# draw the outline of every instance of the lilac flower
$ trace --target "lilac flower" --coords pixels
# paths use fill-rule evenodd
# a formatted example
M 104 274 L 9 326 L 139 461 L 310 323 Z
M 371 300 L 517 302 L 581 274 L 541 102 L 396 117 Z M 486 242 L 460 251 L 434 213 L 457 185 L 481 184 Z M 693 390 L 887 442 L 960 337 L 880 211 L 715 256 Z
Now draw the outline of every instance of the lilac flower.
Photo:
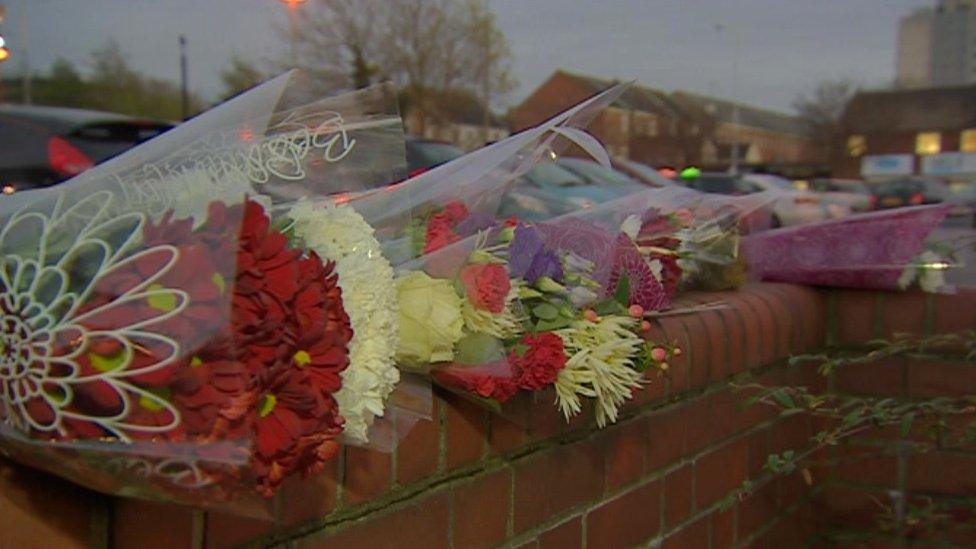
M 519 225 L 515 228 L 514 236 L 509 249 L 509 271 L 512 275 L 523 279 L 530 284 L 534 283 L 539 277 L 547 276 L 557 281 L 561 280 L 563 276 L 562 266 L 556 253 L 546 248 L 537 229 L 526 225 Z

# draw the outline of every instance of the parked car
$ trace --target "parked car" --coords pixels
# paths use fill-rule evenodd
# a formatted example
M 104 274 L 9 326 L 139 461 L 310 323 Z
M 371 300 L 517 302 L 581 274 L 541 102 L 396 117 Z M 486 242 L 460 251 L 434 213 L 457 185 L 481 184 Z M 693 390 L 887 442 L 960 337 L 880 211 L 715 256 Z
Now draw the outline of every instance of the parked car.
M 589 184 L 612 189 L 620 196 L 634 192 L 645 191 L 646 187 L 620 171 L 605 167 L 594 161 L 580 158 L 566 157 L 561 157 L 555 162 L 561 167 L 573 173 Z
M 698 177 L 682 180 L 688 187 L 704 192 L 731 195 L 745 195 L 759 192 L 768 191 L 773 198 L 770 215 L 770 223 L 772 227 L 787 226 L 823 220 L 831 216 L 818 196 L 812 193 L 795 189 L 789 180 L 776 176 L 760 174 L 735 175 L 720 173 L 703 172 Z M 838 216 L 850 210 L 842 209 L 834 213 Z
M 173 125 L 165 122 L 98 111 L 53 107 L 2 105 L 0 109 L 0 187 L 6 195 L 21 190 L 46 187 L 59 183 L 170 129 Z
M 680 186 L 672 180 L 666 177 L 654 168 L 645 164 L 631 160 L 617 157 L 612 159 L 613 168 L 639 182 L 652 187 L 667 187 Z
M 406 159 L 409 177 L 413 177 L 430 169 L 455 159 L 465 154 L 464 150 L 452 144 L 448 143 L 411 136 L 407 136 L 405 141 Z
M 906 177 L 889 180 L 875 184 L 871 189 L 874 197 L 875 207 L 879 209 L 885 209 L 926 204 L 936 204 L 945 202 L 950 199 L 951 194 L 948 186 L 940 180 L 928 178 L 912 177 Z
M 854 212 L 863 212 L 873 208 L 873 201 L 871 192 L 863 181 L 852 179 L 811 179 L 809 183 L 809 190 L 820 194 L 823 200 L 846 205 Z
M 601 203 L 609 201 L 646 188 L 639 184 L 631 182 L 614 182 L 604 181 L 600 184 L 595 184 L 567 169 L 560 163 L 545 162 L 535 166 L 522 176 L 516 184 L 507 192 L 502 201 L 500 212 L 503 216 L 515 215 L 521 219 L 539 221 L 581 209 L 587 209 Z

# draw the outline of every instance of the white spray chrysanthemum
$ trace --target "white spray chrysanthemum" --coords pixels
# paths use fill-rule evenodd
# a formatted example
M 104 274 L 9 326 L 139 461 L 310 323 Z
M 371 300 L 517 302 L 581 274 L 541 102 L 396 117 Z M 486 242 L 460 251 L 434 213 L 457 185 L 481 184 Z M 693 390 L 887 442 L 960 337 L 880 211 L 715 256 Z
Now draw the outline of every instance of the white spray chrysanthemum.
M 596 418 L 599 428 L 616 421 L 619 407 L 632 396 L 633 391 L 641 386 L 642 374 L 634 369 L 633 358 L 637 355 L 642 341 L 633 331 L 634 318 L 616 315 L 606 315 L 594 321 L 578 320 L 569 327 L 555 331 L 563 341 L 568 360 L 565 367 L 560 371 L 555 384 L 557 403 L 567 420 L 582 410 L 581 396 L 596 399 Z
M 349 347 L 349 365 L 342 373 L 342 387 L 335 395 L 340 413 L 345 419 L 344 433 L 353 441 L 367 443 L 369 428 L 377 416 L 383 416 L 385 402 L 399 380 L 399 372 L 395 365 L 394 354 L 398 346 L 398 305 L 393 268 L 381 252 L 381 246 L 373 235 L 373 228 L 351 207 L 345 204 L 317 203 L 301 200 L 292 207 L 288 215 L 293 221 L 294 235 L 326 261 L 334 261 L 344 306 L 354 332 Z

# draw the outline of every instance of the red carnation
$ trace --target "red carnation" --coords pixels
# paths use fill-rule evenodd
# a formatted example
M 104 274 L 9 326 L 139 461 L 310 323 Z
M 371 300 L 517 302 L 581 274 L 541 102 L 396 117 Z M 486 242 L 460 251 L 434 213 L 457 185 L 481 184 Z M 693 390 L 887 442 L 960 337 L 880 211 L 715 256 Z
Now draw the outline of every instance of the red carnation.
M 499 264 L 469 264 L 460 270 L 460 279 L 464 286 L 469 300 L 475 308 L 486 310 L 496 314 L 500 313 L 504 310 L 506 298 L 510 290 L 511 285 L 506 268 Z
M 451 222 L 452 225 L 456 225 L 468 217 L 469 211 L 463 202 L 457 201 L 452 201 L 445 205 L 443 212 Z
M 439 213 L 432 216 L 429 220 L 427 225 L 423 253 L 430 253 L 459 240 L 461 238 L 454 231 L 453 225 L 450 218 L 444 213 Z
M 492 399 L 499 403 L 504 403 L 518 391 L 518 386 L 510 364 L 506 359 L 494 362 L 475 366 L 461 365 L 454 365 L 437 368 L 432 371 L 434 378 L 445 387 L 462 390 L 480 397 Z
M 537 334 L 527 334 L 520 343 L 527 348 L 520 354 L 516 351 L 512 351 L 509 355 L 509 359 L 517 375 L 517 383 L 519 388 L 527 390 L 537 390 L 555 382 L 560 371 L 565 367 L 567 360 L 562 339 L 550 331 Z

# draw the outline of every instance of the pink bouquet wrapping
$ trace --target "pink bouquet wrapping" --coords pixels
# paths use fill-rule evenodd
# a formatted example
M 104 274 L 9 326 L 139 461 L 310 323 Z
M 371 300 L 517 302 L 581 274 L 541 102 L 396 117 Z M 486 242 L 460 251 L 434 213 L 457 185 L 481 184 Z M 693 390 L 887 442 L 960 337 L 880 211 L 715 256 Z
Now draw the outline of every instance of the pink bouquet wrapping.
M 875 212 L 841 219 L 756 233 L 742 239 L 741 250 L 752 275 L 761 280 L 860 289 L 892 290 L 906 287 L 918 273 L 926 268 L 939 269 L 948 266 L 934 257 L 924 264 L 917 263 L 924 252 L 926 239 L 948 214 L 949 205 L 934 205 Z

